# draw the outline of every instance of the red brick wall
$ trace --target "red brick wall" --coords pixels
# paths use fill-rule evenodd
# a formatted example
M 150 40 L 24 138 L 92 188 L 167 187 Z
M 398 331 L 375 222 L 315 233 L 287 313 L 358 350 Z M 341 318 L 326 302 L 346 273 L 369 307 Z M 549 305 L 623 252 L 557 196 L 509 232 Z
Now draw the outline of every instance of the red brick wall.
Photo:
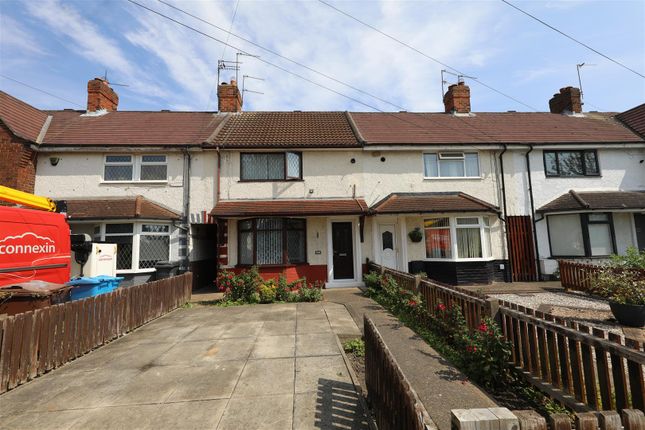
M 309 283 L 312 283 L 316 281 L 325 282 L 327 281 L 327 265 L 313 265 L 303 264 L 305 265 L 266 267 L 260 267 L 259 272 L 262 278 L 266 280 L 271 279 L 277 280 L 282 273 L 286 278 L 289 283 L 301 278 L 306 278 Z M 234 268 L 232 269 L 227 269 L 239 274 L 244 268 Z
M 36 166 L 36 153 L 27 145 L 13 135 L 4 125 L 0 124 L 0 184 L 9 187 L 30 193 L 34 192 Z
M 242 100 L 240 92 L 234 79 L 230 84 L 222 83 L 218 86 L 218 110 L 221 112 L 240 112 L 242 109 Z
M 563 112 L 581 113 L 582 109 L 581 94 L 580 89 L 573 87 L 566 87 L 560 89 L 559 93 L 555 94 L 549 101 L 550 111 L 552 113 L 565 113 Z
M 462 82 L 457 83 L 459 84 L 450 85 L 443 99 L 446 113 L 456 112 L 459 113 L 468 113 L 471 111 L 470 98 L 470 88 Z

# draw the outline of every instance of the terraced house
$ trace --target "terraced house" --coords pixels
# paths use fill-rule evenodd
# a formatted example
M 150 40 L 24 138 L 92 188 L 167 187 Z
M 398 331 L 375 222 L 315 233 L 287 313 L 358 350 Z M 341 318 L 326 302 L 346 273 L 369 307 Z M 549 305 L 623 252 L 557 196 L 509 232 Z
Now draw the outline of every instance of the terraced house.
M 212 280 L 214 265 L 238 271 L 256 264 L 267 277 L 283 273 L 291 280 L 304 276 L 332 287 L 360 284 L 367 259 L 404 271 L 424 272 L 434 279 L 453 284 L 487 283 L 498 280 L 536 280 L 549 277 L 557 271 L 557 258 L 600 259 L 634 246 L 645 249 L 645 142 L 643 135 L 645 104 L 622 114 L 582 112 L 579 90 L 567 86 L 550 99 L 550 113 L 471 113 L 470 89 L 463 82 L 450 87 L 444 97 L 445 113 L 284 112 L 243 112 L 241 95 L 234 81 L 221 84 L 218 91 L 220 112 L 116 112 L 118 99 L 105 80 L 89 82 L 88 111 L 39 111 L 2 93 L 0 116 L 6 137 L 3 148 L 16 144 L 32 153 L 36 193 L 68 199 L 73 230 L 92 233 L 98 240 L 118 242 L 122 273 L 141 278 L 150 273 L 159 259 L 179 259 L 201 275 L 201 283 Z M 99 87 L 98 102 L 93 102 L 92 87 Z M 30 133 L 21 133 L 20 127 L 28 122 Z

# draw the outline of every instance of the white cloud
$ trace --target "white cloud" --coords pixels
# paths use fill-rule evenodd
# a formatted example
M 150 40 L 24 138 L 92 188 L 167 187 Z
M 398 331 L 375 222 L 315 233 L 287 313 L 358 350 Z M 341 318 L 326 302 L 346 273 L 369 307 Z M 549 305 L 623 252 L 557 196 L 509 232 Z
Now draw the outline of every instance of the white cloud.
M 6 14 L 0 14 L 0 49 L 3 53 L 10 49 L 23 50 L 28 52 L 31 54 L 37 54 L 41 55 L 45 53 L 41 45 L 32 33 L 28 31 L 18 22 Z

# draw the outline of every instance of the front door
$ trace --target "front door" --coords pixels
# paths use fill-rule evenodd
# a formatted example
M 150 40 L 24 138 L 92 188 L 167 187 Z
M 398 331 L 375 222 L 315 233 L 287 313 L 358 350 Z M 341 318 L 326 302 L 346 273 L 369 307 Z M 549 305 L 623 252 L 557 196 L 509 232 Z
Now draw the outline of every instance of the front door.
M 397 269 L 396 237 L 394 224 L 379 224 L 380 244 L 380 259 L 382 265 L 393 269 Z
M 354 279 L 354 266 L 353 245 L 352 222 L 332 222 L 332 239 L 333 261 L 333 279 L 340 280 Z
M 637 240 L 637 246 L 640 251 L 645 251 L 645 214 L 639 214 L 635 213 L 634 216 L 635 227 Z

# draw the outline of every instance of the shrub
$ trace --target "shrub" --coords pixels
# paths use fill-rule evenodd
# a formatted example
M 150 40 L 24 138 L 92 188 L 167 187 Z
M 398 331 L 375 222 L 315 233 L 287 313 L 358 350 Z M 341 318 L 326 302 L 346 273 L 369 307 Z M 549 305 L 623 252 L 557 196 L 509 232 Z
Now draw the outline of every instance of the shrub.
M 363 275 L 363 280 L 367 289 L 376 290 L 380 288 L 380 275 L 376 272 L 373 271 Z
M 489 318 L 484 318 L 476 330 L 468 334 L 466 338 L 467 344 L 463 350 L 464 354 L 464 364 L 467 374 L 479 383 L 488 388 L 498 388 L 504 385 L 510 378 L 509 368 L 507 364 L 511 356 L 511 349 L 510 345 L 504 338 L 499 327 L 494 321 Z
M 592 292 L 617 303 L 636 305 L 645 305 L 645 277 L 640 270 L 618 269 L 608 266 L 603 268 L 593 280 Z
M 345 352 L 351 353 L 358 357 L 365 357 L 365 345 L 364 341 L 360 338 L 355 338 L 357 339 L 352 339 L 347 341 L 343 343 L 343 348 Z
M 276 289 L 276 300 L 281 301 L 289 301 L 290 291 L 287 281 L 285 276 L 281 274 L 278 279 Z
M 633 269 L 638 269 L 645 270 L 645 251 L 639 251 L 636 247 L 630 246 L 626 251 L 625 255 L 612 255 L 610 265 L 612 267 L 618 268 Z
M 267 283 L 260 286 L 258 291 L 259 297 L 259 303 L 273 303 L 276 299 L 276 287 L 269 283 Z
M 305 283 L 299 288 L 297 293 L 298 301 L 303 302 L 316 302 L 322 300 L 322 286 L 318 281 L 313 284 L 307 284 Z

